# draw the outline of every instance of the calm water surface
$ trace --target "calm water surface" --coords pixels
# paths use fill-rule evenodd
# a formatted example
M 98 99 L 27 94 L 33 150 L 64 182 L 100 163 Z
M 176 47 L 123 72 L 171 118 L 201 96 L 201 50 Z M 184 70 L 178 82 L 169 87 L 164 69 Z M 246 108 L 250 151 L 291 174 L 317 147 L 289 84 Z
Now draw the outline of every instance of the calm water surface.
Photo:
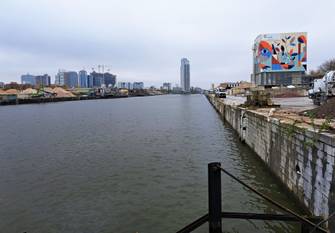
M 289 198 L 251 150 L 239 142 L 233 130 L 223 122 L 203 95 L 186 96 L 171 95 L 150 97 L 57 103 L 36 105 L 0 106 L 0 232 L 11 233 L 143 233 L 174 232 L 201 216 L 207 212 L 207 162 L 221 161 L 224 167 L 250 184 L 293 209 L 300 210 L 297 206 L 292 205 Z M 275 212 L 273 208 L 265 202 L 223 175 L 223 210 L 230 211 Z M 224 232 L 299 232 L 296 226 L 283 223 L 237 220 L 223 220 Z M 207 232 L 207 224 L 195 232 Z

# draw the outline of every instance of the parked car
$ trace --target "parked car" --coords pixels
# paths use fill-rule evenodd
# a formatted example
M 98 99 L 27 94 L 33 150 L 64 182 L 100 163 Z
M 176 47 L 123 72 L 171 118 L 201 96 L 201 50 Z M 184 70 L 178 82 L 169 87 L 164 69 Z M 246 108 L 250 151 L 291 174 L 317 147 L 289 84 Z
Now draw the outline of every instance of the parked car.
M 216 97 L 221 98 L 226 98 L 226 92 L 222 91 L 216 91 L 215 94 Z

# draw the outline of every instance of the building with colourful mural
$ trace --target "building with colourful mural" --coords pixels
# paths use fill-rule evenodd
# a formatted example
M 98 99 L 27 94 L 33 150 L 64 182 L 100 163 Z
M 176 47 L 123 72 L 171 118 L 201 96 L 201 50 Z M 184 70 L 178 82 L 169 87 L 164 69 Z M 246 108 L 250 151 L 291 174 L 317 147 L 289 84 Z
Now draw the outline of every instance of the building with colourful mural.
M 253 48 L 253 73 L 251 79 L 252 83 L 263 86 L 276 86 L 299 85 L 305 85 L 304 75 L 307 70 L 307 33 L 303 32 L 297 32 L 293 33 L 263 34 L 258 36 L 255 40 Z

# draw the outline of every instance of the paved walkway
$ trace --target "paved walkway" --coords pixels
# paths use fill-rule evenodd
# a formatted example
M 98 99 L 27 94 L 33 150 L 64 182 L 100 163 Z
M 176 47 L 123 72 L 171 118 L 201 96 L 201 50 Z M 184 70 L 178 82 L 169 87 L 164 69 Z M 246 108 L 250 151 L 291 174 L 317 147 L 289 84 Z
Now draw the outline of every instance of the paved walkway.
M 278 104 L 280 105 L 282 109 L 286 109 L 291 110 L 295 112 L 299 112 L 315 108 L 317 106 L 313 105 L 313 104 L 312 100 L 307 97 L 294 97 L 290 98 L 273 98 L 274 104 Z M 226 103 L 232 105 L 238 105 L 242 104 L 246 101 L 246 97 L 228 96 L 227 97 L 224 101 Z
M 303 116 L 299 113 L 318 107 L 313 104 L 312 100 L 307 97 L 292 97 L 290 98 L 272 98 L 274 104 L 280 105 L 280 108 L 270 109 L 272 108 L 259 108 L 254 110 L 250 110 L 269 117 L 273 117 L 281 120 L 285 122 L 293 122 L 298 121 L 300 125 L 307 128 L 311 128 L 311 120 L 308 116 Z M 242 104 L 246 101 L 246 97 L 229 96 L 228 95 L 226 99 L 221 99 L 225 103 L 229 105 L 238 105 Z M 322 119 L 315 119 L 314 122 L 316 125 L 320 125 L 326 120 Z M 332 128 L 335 128 L 335 122 L 331 123 Z

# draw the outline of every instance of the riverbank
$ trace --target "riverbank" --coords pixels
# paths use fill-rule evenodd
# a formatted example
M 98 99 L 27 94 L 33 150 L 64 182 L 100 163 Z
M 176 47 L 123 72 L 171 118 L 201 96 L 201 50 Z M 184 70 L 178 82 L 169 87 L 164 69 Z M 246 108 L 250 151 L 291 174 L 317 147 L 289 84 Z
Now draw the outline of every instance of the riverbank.
M 125 95 L 113 96 L 109 95 L 111 96 L 86 96 L 66 97 L 60 97 L 38 98 L 20 99 L 14 98 L 16 99 L 9 99 L 5 101 L 0 102 L 0 106 L 3 105 L 11 105 L 30 104 L 34 104 L 47 103 L 58 102 L 73 101 L 88 100 L 107 99 L 127 98 L 134 97 L 138 97 L 153 96 L 151 95 Z
M 129 96 L 115 96 L 99 97 L 82 96 L 78 97 L 66 97 L 46 98 L 41 98 L 21 99 L 11 99 L 6 101 L 0 102 L 0 105 L 10 105 L 29 104 L 38 104 L 42 103 L 59 102 L 71 101 L 88 100 L 104 99 L 119 98 L 126 98 Z
M 318 130 L 313 121 L 313 128 L 311 124 L 301 123 L 297 123 L 294 119 L 284 118 L 282 114 L 277 117 L 271 113 L 270 109 L 257 109 L 251 110 L 231 104 L 227 101 L 208 95 L 207 99 L 224 119 L 235 129 L 241 140 L 247 144 L 264 162 L 270 169 L 281 181 L 310 212 L 317 216 L 322 216 L 326 217 L 335 211 L 335 180 L 334 171 L 335 149 L 335 135 L 330 133 Z M 330 220 L 329 225 L 331 232 L 335 231 L 335 220 Z
M 108 99 L 119 98 L 136 97 L 151 96 L 169 94 L 163 91 L 151 88 L 152 89 L 137 89 L 131 90 L 120 88 L 105 87 L 97 88 L 77 88 L 67 89 L 63 87 L 54 86 L 38 88 L 35 89 L 30 87 L 28 88 L 21 86 L 17 86 L 16 88 L 4 89 L 0 89 L 0 105 L 10 105 L 25 104 L 44 103 L 55 102 L 72 101 L 85 100 Z

